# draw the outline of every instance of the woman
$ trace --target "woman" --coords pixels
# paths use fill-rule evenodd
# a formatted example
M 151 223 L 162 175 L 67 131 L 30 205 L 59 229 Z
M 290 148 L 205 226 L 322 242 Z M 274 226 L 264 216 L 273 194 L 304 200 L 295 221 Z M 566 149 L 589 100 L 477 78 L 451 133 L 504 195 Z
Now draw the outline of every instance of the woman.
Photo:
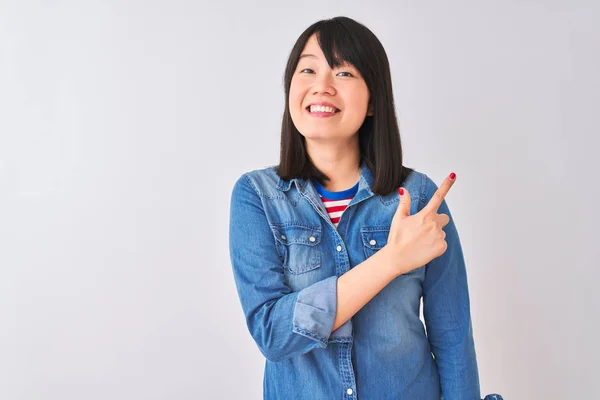
M 480 399 L 479 379 L 472 331 L 466 271 L 459 238 L 444 197 L 457 178 L 451 173 L 439 188 L 428 176 L 403 166 L 401 143 L 394 105 L 388 59 L 380 42 L 368 28 L 349 18 L 339 17 L 314 23 L 298 39 L 290 55 L 284 76 L 286 103 L 282 127 L 280 165 L 245 173 L 237 181 L 232 192 L 230 222 L 230 253 L 237 289 L 250 333 L 266 359 L 264 381 L 264 399 L 418 399 Z M 427 332 L 419 318 L 421 296 Z

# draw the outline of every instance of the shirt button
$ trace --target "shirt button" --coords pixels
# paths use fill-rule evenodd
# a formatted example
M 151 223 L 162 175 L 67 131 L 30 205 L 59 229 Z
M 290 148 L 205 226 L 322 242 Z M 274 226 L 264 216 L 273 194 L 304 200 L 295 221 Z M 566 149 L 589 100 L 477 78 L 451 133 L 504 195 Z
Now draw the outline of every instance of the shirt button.
M 316 238 L 315 240 L 315 237 L 311 236 L 309 239 L 310 242 L 315 242 Z
M 281 239 L 286 240 L 286 236 L 285 235 L 281 235 Z
M 376 246 L 377 241 L 376 243 L 376 240 L 372 239 L 371 241 L 370 239 L 370 243 L 369 241 L 370 245 L 374 246 L 375 244 Z
M 348 388 L 347 390 L 347 394 L 350 395 L 354 394 L 353 393 L 353 392 L 352 388 Z
M 336 249 L 339 253 L 342 249 L 342 248 L 339 244 Z

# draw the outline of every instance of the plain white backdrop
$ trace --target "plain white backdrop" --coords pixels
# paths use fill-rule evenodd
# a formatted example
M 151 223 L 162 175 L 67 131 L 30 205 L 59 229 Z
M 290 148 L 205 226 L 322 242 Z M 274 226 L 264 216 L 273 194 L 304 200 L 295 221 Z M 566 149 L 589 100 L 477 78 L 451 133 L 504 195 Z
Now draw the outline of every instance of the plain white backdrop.
M 483 394 L 497 392 L 508 400 L 592 398 L 596 394 L 600 338 L 599 305 L 598 163 L 600 94 L 600 3 L 593 1 L 318 1 L 201 2 L 195 1 L 0 1 L 0 400 L 209 399 L 261 399 L 264 360 L 248 333 L 234 285 L 228 250 L 229 200 L 234 181 L 244 172 L 277 163 L 283 105 L 283 75 L 286 59 L 300 32 L 317 20 L 344 14 L 363 23 L 379 37 L 389 55 L 406 165 L 430 175 L 438 184 L 452 170 L 459 176 L 447 199 L 460 234 L 467 263 L 473 325 Z

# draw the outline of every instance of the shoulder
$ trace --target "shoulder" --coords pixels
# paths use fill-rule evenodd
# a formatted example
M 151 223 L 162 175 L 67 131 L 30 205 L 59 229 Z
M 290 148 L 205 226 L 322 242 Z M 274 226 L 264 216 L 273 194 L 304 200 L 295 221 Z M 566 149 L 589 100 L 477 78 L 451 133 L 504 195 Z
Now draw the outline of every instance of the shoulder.
M 233 191 L 233 195 L 239 192 L 246 192 L 250 189 L 255 192 L 255 194 L 261 197 L 269 197 L 274 193 L 278 186 L 280 179 L 276 171 L 278 166 L 269 166 L 267 167 L 251 170 L 245 172 L 239 176 L 234 184 Z
M 279 182 L 280 178 L 277 174 L 276 169 L 277 171 L 277 166 L 269 166 L 264 168 L 256 169 L 243 173 L 245 174 L 241 175 L 255 184 L 260 187 L 276 186 Z
M 411 202 L 418 202 L 418 210 L 421 210 L 429 201 L 438 188 L 435 182 L 424 172 L 413 170 L 406 178 L 402 186 L 408 191 L 411 197 Z
M 413 169 L 408 175 L 403 182 L 402 187 L 409 191 L 412 201 L 417 200 L 425 200 L 429 190 L 436 184 L 433 181 L 426 173 Z

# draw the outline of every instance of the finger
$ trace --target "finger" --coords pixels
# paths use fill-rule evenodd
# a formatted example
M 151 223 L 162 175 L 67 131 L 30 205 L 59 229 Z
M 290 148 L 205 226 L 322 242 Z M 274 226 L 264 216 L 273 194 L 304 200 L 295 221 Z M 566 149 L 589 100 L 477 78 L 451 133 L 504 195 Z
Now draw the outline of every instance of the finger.
M 437 212 L 445 197 L 456 180 L 456 175 L 453 173 L 444 180 L 444 181 L 436 191 L 426 206 L 422 210 L 423 212 L 428 213 L 437 213 Z
M 450 221 L 450 219 L 448 215 L 446 214 L 437 214 L 436 219 L 440 227 L 440 228 L 444 228 Z
M 395 217 L 404 218 L 408 217 L 410 214 L 411 200 L 409 192 L 404 188 L 400 187 L 398 191 L 400 199 L 400 202 L 395 214 Z

